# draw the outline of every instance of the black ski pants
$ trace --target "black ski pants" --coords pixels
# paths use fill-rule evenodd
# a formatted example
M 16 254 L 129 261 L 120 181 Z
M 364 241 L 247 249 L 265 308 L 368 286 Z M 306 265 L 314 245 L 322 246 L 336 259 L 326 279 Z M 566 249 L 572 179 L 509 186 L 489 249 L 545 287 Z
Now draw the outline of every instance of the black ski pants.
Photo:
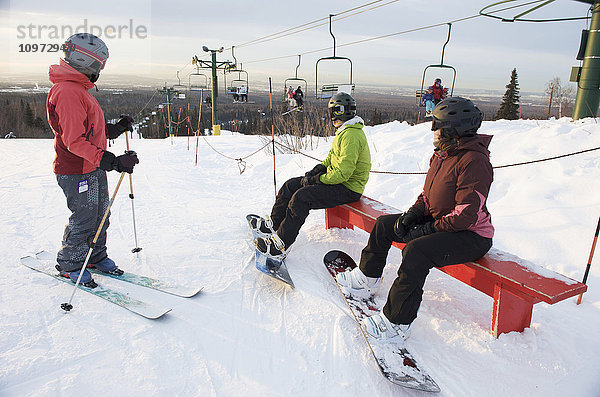
M 353 202 L 360 199 L 361 194 L 353 191 L 341 184 L 332 185 L 322 184 L 310 185 L 303 187 L 301 183 L 302 177 L 294 177 L 285 182 L 278 192 L 271 214 L 274 229 L 277 231 L 277 235 L 281 238 L 287 248 L 295 241 L 299 233 L 300 228 L 304 223 L 311 209 L 317 209 L 332 208 L 342 204 Z
M 383 312 L 390 321 L 397 324 L 411 324 L 415 319 L 422 300 L 423 288 L 427 276 L 431 268 L 462 263 L 475 260 L 486 254 L 492 246 L 492 239 L 483 237 L 471 231 L 461 231 L 459 232 L 438 232 L 415 239 L 409 242 L 402 251 L 402 262 L 398 271 L 398 276 L 391 286 Z M 369 238 L 368 244 L 362 251 L 359 267 L 364 274 L 369 277 L 381 277 L 386 263 L 388 253 L 393 241 L 398 241 L 394 231 L 394 224 L 400 215 L 385 215 L 378 218 Z

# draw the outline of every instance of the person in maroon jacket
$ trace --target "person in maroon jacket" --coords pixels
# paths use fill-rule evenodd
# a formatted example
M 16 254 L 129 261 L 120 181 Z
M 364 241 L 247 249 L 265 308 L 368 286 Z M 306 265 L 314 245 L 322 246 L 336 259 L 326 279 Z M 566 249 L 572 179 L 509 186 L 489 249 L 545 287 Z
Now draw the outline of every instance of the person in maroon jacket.
M 442 100 L 433 110 L 434 151 L 426 178 L 423 191 L 409 210 L 401 214 L 380 216 L 369 236 L 368 245 L 363 250 L 358 268 L 337 275 L 337 282 L 348 290 L 367 290 L 371 294 L 380 283 L 388 252 L 393 241 L 407 243 L 402 252 L 403 259 L 398 271 L 398 276 L 391 286 L 385 306 L 379 314 L 365 318 L 362 323 L 366 332 L 378 338 L 406 337 L 411 324 L 415 319 L 421 303 L 424 283 L 431 268 L 472 261 L 484 256 L 491 247 L 494 231 L 486 203 L 493 177 L 488 148 L 492 136 L 476 134 L 484 114 L 469 100 L 458 96 Z
M 132 118 L 125 114 L 114 124 L 105 123 L 103 111 L 97 101 L 87 90 L 93 88 L 109 56 L 108 49 L 103 41 L 92 34 L 79 33 L 70 37 L 63 46 L 65 56 L 58 65 L 49 66 L 49 79 L 53 84 L 48 95 L 46 105 L 48 122 L 55 136 L 54 146 L 56 154 L 53 165 L 57 180 L 65 195 L 71 215 L 65 229 L 60 250 L 57 255 L 57 268 L 61 274 L 75 282 L 78 278 L 92 240 L 99 226 L 109 201 L 106 171 L 133 172 L 133 168 L 139 161 L 134 151 L 117 156 L 107 150 L 107 140 L 116 138 L 126 131 L 132 131 Z M 102 272 L 118 275 L 124 274 L 106 254 L 106 232 L 109 222 L 107 218 L 88 262 Z M 96 285 L 89 271 L 85 270 L 79 283 L 93 289 Z

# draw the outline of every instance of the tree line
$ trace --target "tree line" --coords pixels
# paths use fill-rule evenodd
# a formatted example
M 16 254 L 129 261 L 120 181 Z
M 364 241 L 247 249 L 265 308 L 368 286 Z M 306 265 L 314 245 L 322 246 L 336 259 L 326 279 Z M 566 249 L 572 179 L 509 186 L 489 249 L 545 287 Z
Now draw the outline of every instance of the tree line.
M 166 138 L 171 134 L 179 136 L 202 134 L 211 129 L 212 123 L 211 108 L 204 102 L 200 104 L 200 95 L 195 92 L 183 99 L 172 99 L 169 121 L 165 96 L 152 89 L 129 89 L 125 90 L 109 89 L 91 93 L 96 97 L 104 112 L 107 120 L 117 119 L 121 114 L 131 114 L 141 127 L 139 131 L 144 138 Z M 334 133 L 328 119 L 326 100 L 307 99 L 303 112 L 293 111 L 288 113 L 288 105 L 275 95 L 273 99 L 273 110 L 270 109 L 268 93 L 250 93 L 250 103 L 232 103 L 231 97 L 224 95 L 219 96 L 219 121 L 223 129 L 246 134 L 271 135 L 271 123 L 278 135 L 288 134 L 300 137 L 330 135 Z M 5 90 L 0 93 L 0 133 L 2 137 L 12 131 L 18 138 L 54 138 L 47 122 L 45 105 L 47 94 Z M 510 80 L 500 106 L 485 102 L 477 103 L 486 116 L 486 120 L 527 118 L 542 119 L 554 115 L 559 117 L 571 115 L 573 88 L 562 84 L 557 77 L 549 82 L 545 92 L 549 101 L 547 110 L 541 107 L 521 106 L 517 72 L 515 68 L 511 73 Z M 422 109 L 415 106 L 415 98 L 359 93 L 355 95 L 358 106 L 357 113 L 364 119 L 367 125 L 376 125 L 396 120 L 406 121 L 412 125 L 423 118 Z

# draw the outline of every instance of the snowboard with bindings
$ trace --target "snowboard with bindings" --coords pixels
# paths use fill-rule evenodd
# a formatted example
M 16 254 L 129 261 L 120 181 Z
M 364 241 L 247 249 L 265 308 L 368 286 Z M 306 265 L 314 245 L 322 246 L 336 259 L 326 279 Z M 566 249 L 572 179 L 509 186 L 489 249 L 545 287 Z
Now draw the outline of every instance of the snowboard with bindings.
M 276 279 L 280 280 L 294 288 L 294 284 L 290 276 L 285 263 L 285 260 L 276 260 L 255 249 L 255 265 L 258 270 Z M 269 236 L 252 227 L 251 219 L 261 218 L 259 215 L 249 214 L 245 217 L 251 230 L 253 241 L 258 237 L 264 237 Z
M 79 289 L 99 297 L 139 315 L 149 319 L 157 319 L 161 317 L 172 310 L 168 308 L 159 307 L 132 297 L 124 293 L 104 287 L 100 282 L 96 288 L 89 288 L 82 285 L 78 285 Z M 50 276 L 56 279 L 67 283 L 73 286 L 71 279 L 61 276 L 52 263 L 46 261 L 42 261 L 34 256 L 25 256 L 20 259 L 22 265 L 39 272 Z
M 404 341 L 391 339 L 385 340 L 379 340 L 366 333 L 360 324 L 364 318 L 378 313 L 380 309 L 373 296 L 362 295 L 358 292 L 353 294 L 341 287 L 336 282 L 355 318 L 383 375 L 391 382 L 404 387 L 429 392 L 440 392 L 438 385 L 416 361 L 410 352 L 406 349 Z M 334 250 L 327 253 L 322 260 L 333 278 L 338 274 L 356 267 L 355 261 L 347 254 L 341 251 Z
M 198 294 L 203 289 L 201 288 L 191 287 L 175 284 L 145 276 L 127 272 L 125 272 L 121 275 L 115 275 L 104 273 L 92 267 L 88 267 L 88 271 L 94 274 L 109 277 L 126 282 L 142 286 L 173 295 L 186 298 L 192 297 Z M 46 251 L 42 251 L 37 253 L 36 254 L 36 258 L 44 262 L 55 262 L 56 255 Z

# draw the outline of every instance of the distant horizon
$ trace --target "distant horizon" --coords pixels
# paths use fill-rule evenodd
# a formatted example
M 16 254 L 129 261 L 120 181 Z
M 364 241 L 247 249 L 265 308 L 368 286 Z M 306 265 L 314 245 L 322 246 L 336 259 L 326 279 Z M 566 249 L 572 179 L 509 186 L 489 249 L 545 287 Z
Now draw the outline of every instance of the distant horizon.
M 100 88 L 104 85 L 115 85 L 115 88 L 141 88 L 156 89 L 161 88 L 166 82 L 168 86 L 172 86 L 177 82 L 167 81 L 158 77 L 142 76 L 137 76 L 133 74 L 113 74 L 102 76 L 97 83 Z M 41 87 L 51 87 L 52 85 L 48 80 L 47 76 L 40 74 L 35 76 L 20 74 L 4 74 L 0 80 L 0 86 L 17 86 L 23 88 L 33 88 L 24 86 L 28 84 L 34 86 L 37 84 Z M 367 90 L 370 94 L 375 89 L 379 94 L 386 95 L 389 91 L 400 90 L 409 90 L 413 91 L 420 88 L 420 85 L 411 85 L 393 84 L 387 85 L 379 83 L 368 83 L 362 84 L 358 82 L 356 84 L 358 94 L 361 88 Z M 454 91 L 484 94 L 503 94 L 506 89 L 482 88 L 463 88 L 456 86 Z M 268 93 L 269 89 L 269 81 L 249 80 L 249 88 Z M 282 90 L 284 80 L 278 81 L 272 79 L 273 92 L 278 92 Z M 543 90 L 537 91 L 526 90 L 528 91 L 519 90 L 521 95 L 546 95 Z M 314 92 L 314 81 L 311 83 L 309 79 L 309 90 Z M 219 78 L 219 92 L 221 92 L 223 83 L 220 75 Z M 132 81 L 131 78 L 135 76 L 136 80 Z

